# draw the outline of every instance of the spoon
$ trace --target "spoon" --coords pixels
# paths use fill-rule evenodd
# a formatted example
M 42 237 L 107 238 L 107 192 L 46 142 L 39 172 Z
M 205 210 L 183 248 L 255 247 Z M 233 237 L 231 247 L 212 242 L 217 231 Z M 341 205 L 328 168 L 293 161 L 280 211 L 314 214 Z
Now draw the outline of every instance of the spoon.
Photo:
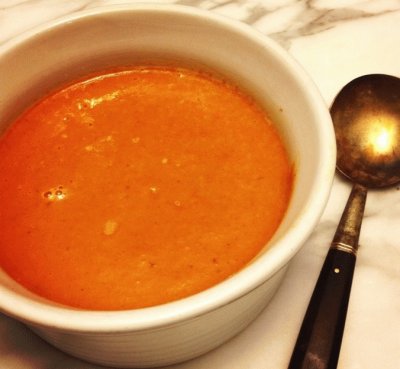
M 400 182 L 400 78 L 381 74 L 372 74 L 357 78 L 345 86 L 336 97 L 331 108 L 331 114 L 336 134 L 337 150 L 337 170 L 353 182 L 353 187 L 315 287 L 298 336 L 288 369 L 333 369 L 337 367 L 357 253 L 359 237 L 368 188 L 382 188 Z

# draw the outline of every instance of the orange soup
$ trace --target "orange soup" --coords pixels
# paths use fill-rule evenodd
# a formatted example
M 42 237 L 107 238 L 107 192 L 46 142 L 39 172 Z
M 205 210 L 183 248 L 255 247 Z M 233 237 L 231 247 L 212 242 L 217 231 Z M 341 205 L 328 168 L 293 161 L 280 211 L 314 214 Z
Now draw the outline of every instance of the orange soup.
M 264 112 L 253 100 L 230 83 L 200 71 L 168 67 L 136 67 L 125 70 L 96 75 L 68 86 L 44 98 L 23 114 L 0 139 L 0 265 L 11 277 L 36 294 L 59 303 L 83 309 L 112 310 L 139 308 L 165 303 L 194 294 L 218 283 L 239 270 L 263 248 L 276 230 L 288 206 L 293 182 L 292 166 L 276 129 Z

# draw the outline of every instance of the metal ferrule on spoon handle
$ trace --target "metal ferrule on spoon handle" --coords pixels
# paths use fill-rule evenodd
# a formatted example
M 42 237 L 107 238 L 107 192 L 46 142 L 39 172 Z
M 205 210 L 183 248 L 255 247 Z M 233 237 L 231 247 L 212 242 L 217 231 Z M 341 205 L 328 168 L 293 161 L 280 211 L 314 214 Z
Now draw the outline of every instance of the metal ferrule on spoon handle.
M 337 366 L 346 317 L 358 246 L 359 235 L 366 201 L 367 189 L 361 185 L 355 184 L 352 190 L 316 284 L 298 336 L 288 369 L 335 369 Z

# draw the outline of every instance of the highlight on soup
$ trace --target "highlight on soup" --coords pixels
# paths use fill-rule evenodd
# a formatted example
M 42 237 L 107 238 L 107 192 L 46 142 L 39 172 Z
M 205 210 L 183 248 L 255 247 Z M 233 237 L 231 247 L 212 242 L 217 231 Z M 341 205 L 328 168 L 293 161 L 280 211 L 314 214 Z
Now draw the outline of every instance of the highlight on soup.
M 43 98 L 20 116 L 0 138 L 0 265 L 12 278 L 31 291 L 54 302 L 83 309 L 98 310 L 115 310 L 141 308 L 165 303 L 191 295 L 215 285 L 238 271 L 253 259 L 268 242 L 281 222 L 290 200 L 294 175 L 292 165 L 278 132 L 264 111 L 252 99 L 231 83 L 204 72 L 190 69 L 161 66 L 142 66 L 97 74 L 69 85 Z

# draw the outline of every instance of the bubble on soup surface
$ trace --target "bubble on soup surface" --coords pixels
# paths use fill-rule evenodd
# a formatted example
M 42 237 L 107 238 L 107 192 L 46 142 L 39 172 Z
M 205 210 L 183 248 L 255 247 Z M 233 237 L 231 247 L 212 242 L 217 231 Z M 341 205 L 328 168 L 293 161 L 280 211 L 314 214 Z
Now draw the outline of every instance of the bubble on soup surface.
M 57 199 L 61 200 L 65 198 L 65 193 L 61 190 L 57 190 L 56 192 L 55 190 L 55 195 Z
M 54 196 L 52 191 L 46 191 L 43 195 L 43 197 L 49 200 L 51 200 L 55 197 Z
M 51 188 L 50 190 L 46 191 L 42 194 L 45 199 L 51 201 L 61 200 L 65 199 L 66 195 L 66 193 L 63 189 L 63 186 L 59 186 L 57 187 Z

